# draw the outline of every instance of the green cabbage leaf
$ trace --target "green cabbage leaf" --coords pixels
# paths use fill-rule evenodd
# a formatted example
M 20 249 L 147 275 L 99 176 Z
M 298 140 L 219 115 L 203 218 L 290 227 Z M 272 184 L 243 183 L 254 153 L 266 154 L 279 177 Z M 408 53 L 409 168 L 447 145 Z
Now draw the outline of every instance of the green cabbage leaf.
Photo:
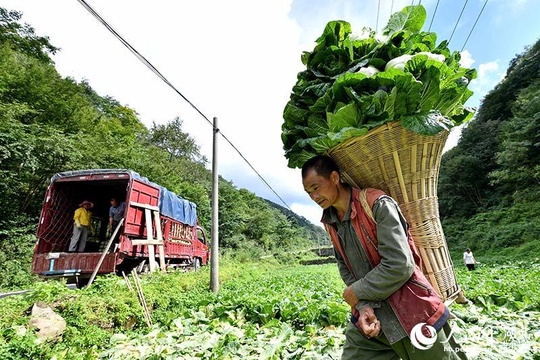
M 306 69 L 298 73 L 296 82 L 283 112 L 282 141 L 289 167 L 297 168 L 314 155 L 322 154 L 350 138 L 367 134 L 371 129 L 390 121 L 400 121 L 403 127 L 421 135 L 434 135 L 470 120 L 474 110 L 464 105 L 473 93 L 467 86 L 477 75 L 476 70 L 460 67 L 460 53 L 449 49 L 447 40 L 437 43 L 436 33 L 422 31 L 426 18 L 425 8 L 421 5 L 408 6 L 391 16 L 381 36 L 370 30 L 364 38 L 354 38 L 350 23 L 340 20 L 330 21 L 318 39 L 313 51 L 303 53 L 301 59 Z

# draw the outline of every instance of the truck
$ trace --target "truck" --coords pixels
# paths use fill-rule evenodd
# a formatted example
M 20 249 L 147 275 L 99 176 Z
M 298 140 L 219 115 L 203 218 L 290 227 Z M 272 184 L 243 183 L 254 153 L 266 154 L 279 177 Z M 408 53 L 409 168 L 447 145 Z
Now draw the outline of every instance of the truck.
M 158 254 L 161 268 L 197 269 L 209 263 L 209 245 L 204 228 L 198 224 L 196 204 L 151 181 L 134 171 L 126 169 L 88 169 L 57 173 L 52 177 L 46 190 L 37 229 L 32 264 L 32 272 L 42 278 L 67 277 L 68 281 L 75 280 L 82 283 L 94 274 L 127 273 L 136 270 L 154 269 L 158 263 Z M 68 252 L 74 224 L 73 215 L 81 201 L 89 201 L 93 203 L 91 210 L 91 224 L 86 245 L 82 252 Z M 113 197 L 125 203 L 123 218 L 115 236 L 108 231 L 110 202 Z

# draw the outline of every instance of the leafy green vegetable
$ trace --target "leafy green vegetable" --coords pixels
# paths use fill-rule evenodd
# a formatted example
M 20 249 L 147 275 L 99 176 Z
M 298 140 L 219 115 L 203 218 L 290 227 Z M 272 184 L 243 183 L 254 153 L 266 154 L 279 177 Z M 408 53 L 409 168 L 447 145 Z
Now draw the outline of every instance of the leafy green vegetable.
M 313 52 L 303 52 L 301 59 L 307 70 L 299 72 L 289 100 L 284 109 L 281 136 L 289 168 L 301 167 L 306 160 L 317 154 L 323 153 L 352 137 L 365 135 L 370 129 L 390 121 L 400 121 L 405 128 L 422 135 L 433 135 L 441 131 L 446 131 L 471 119 L 474 112 L 463 105 L 473 93 L 467 87 L 471 80 L 476 78 L 476 70 L 459 66 L 460 54 L 449 50 L 447 40 L 436 45 L 436 33 L 421 31 L 426 19 L 426 11 L 422 5 L 407 7 L 392 15 L 383 31 L 383 40 L 371 30 L 365 38 L 360 39 L 353 37 L 350 23 L 340 20 L 330 21 L 317 41 Z

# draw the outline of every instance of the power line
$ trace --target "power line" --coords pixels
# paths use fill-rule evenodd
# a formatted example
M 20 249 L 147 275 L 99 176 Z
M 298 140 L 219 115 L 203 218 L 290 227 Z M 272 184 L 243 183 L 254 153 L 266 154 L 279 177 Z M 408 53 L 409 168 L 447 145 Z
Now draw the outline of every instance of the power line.
M 192 103 L 165 78 L 150 62 L 135 49 L 120 35 L 91 7 L 87 4 L 85 0 L 77 0 L 84 7 L 100 22 L 125 46 L 142 62 L 154 73 L 188 103 L 192 107 L 212 126 L 214 131 L 219 131 L 220 135 L 227 141 L 240 156 L 244 160 L 263 182 L 283 203 L 289 210 L 293 211 L 289 206 L 257 171 L 245 157 L 219 129 L 215 129 L 211 121 Z
M 438 8 L 439 4 L 439 0 L 437 0 L 436 6 L 434 10 L 433 15 L 428 29 L 428 33 L 430 31 L 433 23 L 434 18 Z
M 463 13 L 468 2 L 468 0 L 466 0 L 459 16 L 454 27 L 454 28 L 448 41 L 448 43 L 449 45 L 451 41 L 455 31 L 458 25 Z
M 485 0 L 484 4 L 479 13 L 477 18 L 466 39 L 461 49 L 461 51 L 463 51 L 465 47 L 467 42 L 468 42 L 469 38 L 471 35 L 479 19 L 487 4 L 488 0 Z

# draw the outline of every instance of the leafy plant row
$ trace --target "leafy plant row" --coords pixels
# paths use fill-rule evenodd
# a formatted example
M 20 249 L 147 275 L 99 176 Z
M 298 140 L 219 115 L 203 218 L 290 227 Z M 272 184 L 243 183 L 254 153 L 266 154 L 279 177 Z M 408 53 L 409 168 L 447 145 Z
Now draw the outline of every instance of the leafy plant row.
M 75 359 L 322 359 L 339 358 L 344 338 L 343 331 L 348 319 L 348 307 L 341 298 L 343 284 L 334 264 L 309 266 L 243 263 L 240 268 L 231 264 L 220 267 L 220 291 L 216 294 L 209 290 L 209 269 L 196 273 L 156 273 L 142 277 L 143 290 L 154 324 L 150 329 L 146 326 L 136 294 L 128 290 L 122 278 L 112 276 L 100 277 L 90 289 L 69 290 L 60 282 L 39 283 L 33 291 L 23 296 L 0 299 L 0 359 L 40 358 Z M 451 322 L 456 336 L 471 357 L 477 359 L 537 359 L 540 354 L 540 290 L 536 285 L 540 270 L 540 265 L 532 263 L 496 264 L 481 263 L 476 271 L 469 272 L 463 267 L 455 267 L 458 281 L 470 303 L 466 305 L 453 304 L 450 310 L 458 317 Z M 67 328 L 61 339 L 40 342 L 29 322 L 29 310 L 36 301 L 47 304 L 66 320 Z

